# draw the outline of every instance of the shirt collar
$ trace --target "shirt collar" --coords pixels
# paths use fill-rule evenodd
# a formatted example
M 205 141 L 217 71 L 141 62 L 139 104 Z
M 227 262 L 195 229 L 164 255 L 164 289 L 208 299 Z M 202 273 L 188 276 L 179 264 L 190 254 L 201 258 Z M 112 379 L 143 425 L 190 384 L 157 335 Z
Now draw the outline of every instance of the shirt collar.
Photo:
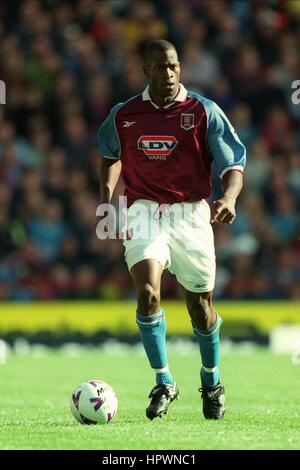
M 188 93 L 185 87 L 181 84 L 179 84 L 179 91 L 178 93 L 172 102 L 167 104 L 166 106 L 163 106 L 163 108 L 166 108 L 172 105 L 176 102 L 184 102 L 187 97 L 187 93 Z M 148 85 L 142 94 L 142 97 L 143 101 L 150 101 L 155 108 L 159 108 L 159 106 L 155 103 L 152 101 L 149 90 L 149 85 Z

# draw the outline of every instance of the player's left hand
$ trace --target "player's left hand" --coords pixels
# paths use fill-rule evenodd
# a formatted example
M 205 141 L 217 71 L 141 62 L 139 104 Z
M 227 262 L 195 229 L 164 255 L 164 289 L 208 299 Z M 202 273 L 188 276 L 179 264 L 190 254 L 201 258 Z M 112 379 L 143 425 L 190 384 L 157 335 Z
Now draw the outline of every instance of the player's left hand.
M 211 209 L 211 223 L 218 222 L 225 224 L 231 224 L 234 220 L 236 216 L 235 207 L 235 199 L 224 196 L 223 197 L 213 202 Z

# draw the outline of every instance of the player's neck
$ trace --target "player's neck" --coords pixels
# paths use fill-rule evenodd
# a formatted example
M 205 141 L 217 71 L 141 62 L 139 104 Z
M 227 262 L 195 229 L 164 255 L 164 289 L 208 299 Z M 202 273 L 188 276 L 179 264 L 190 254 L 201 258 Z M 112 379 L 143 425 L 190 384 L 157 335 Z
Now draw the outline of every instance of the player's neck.
M 174 100 L 178 94 L 180 89 L 180 85 L 179 85 L 176 91 L 176 92 L 169 96 L 165 97 L 166 96 L 161 96 L 157 94 L 150 89 L 149 88 L 149 93 L 151 97 L 151 99 L 157 106 L 162 107 L 167 105 L 173 101 L 175 101 Z

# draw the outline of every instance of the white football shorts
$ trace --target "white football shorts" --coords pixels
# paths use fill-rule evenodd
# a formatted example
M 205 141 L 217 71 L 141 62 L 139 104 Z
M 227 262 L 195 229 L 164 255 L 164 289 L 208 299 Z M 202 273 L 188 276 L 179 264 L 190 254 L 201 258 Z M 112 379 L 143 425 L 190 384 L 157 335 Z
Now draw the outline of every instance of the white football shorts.
M 193 203 L 186 202 L 160 205 L 153 201 L 141 199 L 134 202 L 129 208 L 124 210 L 125 219 L 124 228 L 127 237 L 124 241 L 125 253 L 125 258 L 129 271 L 137 263 L 146 259 L 157 259 L 161 264 L 163 269 L 167 269 L 176 276 L 177 280 L 186 290 L 199 293 L 212 291 L 214 287 L 216 267 L 213 231 L 210 222 L 210 207 L 204 199 Z

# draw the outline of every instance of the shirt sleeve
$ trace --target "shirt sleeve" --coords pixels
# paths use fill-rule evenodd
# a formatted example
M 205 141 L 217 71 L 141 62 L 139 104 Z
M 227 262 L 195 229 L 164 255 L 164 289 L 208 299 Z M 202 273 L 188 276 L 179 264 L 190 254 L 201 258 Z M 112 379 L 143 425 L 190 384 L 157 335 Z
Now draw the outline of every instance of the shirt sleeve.
M 119 103 L 111 109 L 110 113 L 105 120 L 101 125 L 98 131 L 97 138 L 99 148 L 102 156 L 106 158 L 118 160 L 120 159 L 121 150 L 120 141 L 117 130 L 115 122 L 116 113 L 124 103 Z
M 215 161 L 219 175 L 222 178 L 225 173 L 230 170 L 238 170 L 243 172 L 246 164 L 246 150 L 230 122 L 224 113 L 217 104 L 212 101 L 210 101 L 207 111 L 208 115 L 208 132 L 207 137 L 208 145 L 214 161 Z

